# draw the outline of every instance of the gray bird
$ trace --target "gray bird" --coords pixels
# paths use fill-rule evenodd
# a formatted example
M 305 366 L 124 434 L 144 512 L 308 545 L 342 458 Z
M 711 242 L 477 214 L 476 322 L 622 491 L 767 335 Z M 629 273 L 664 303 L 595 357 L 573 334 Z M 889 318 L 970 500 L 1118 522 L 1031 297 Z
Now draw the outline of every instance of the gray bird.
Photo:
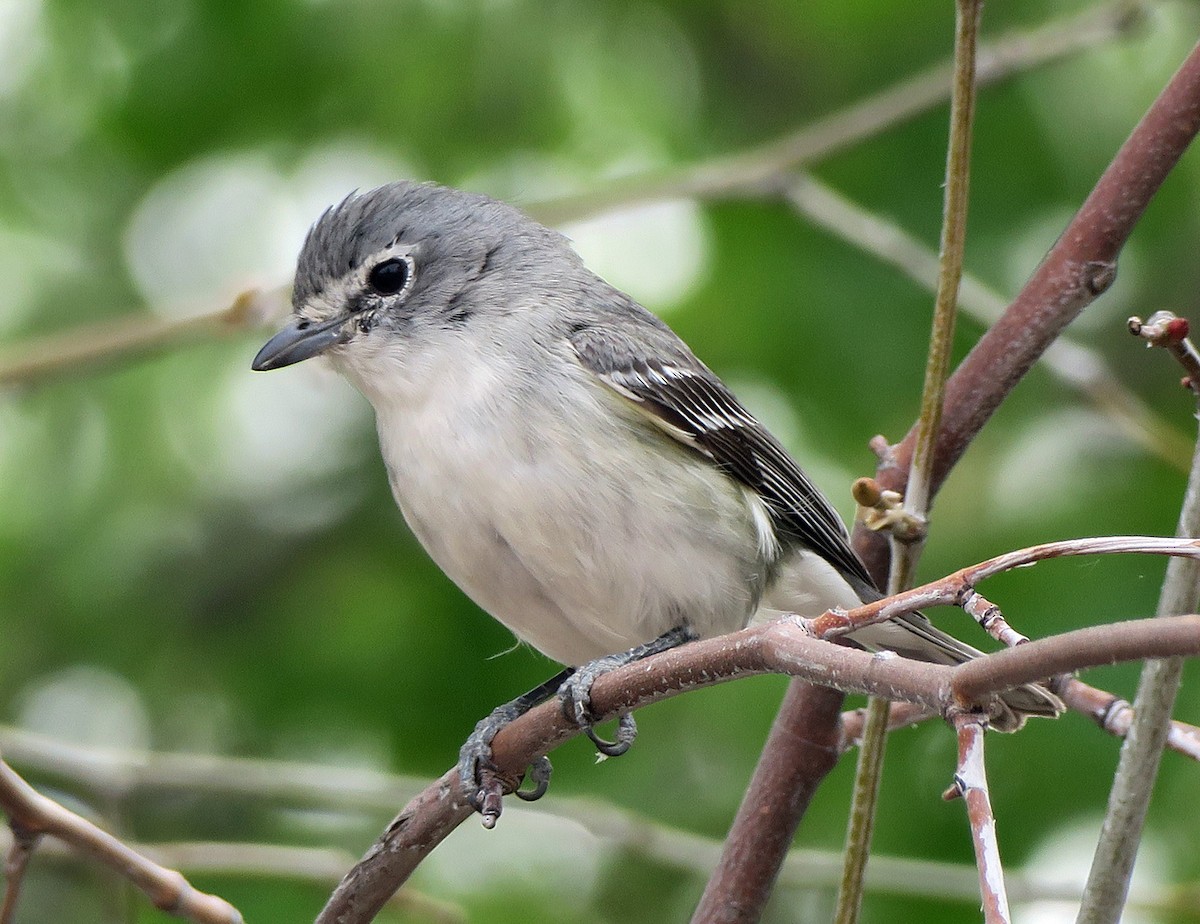
M 294 284 L 294 320 L 261 349 L 252 368 L 267 371 L 323 354 L 372 402 L 393 496 L 413 532 L 436 563 L 469 597 L 526 642 L 569 668 L 554 679 L 492 714 L 464 746 L 460 772 L 488 824 L 499 814 L 499 786 L 485 779 L 491 738 L 503 723 L 562 688 L 578 722 L 588 728 L 587 690 L 597 671 L 696 638 L 715 636 L 785 612 L 810 616 L 880 597 L 837 514 L 782 446 L 665 323 L 587 269 L 564 237 L 500 201 L 436 185 L 398 182 L 347 198 L 321 215 L 303 245 Z M 958 664 L 980 654 L 914 613 L 849 635 L 861 647 L 941 664 Z M 1055 716 L 1063 707 L 1048 690 L 1028 685 L 1006 692 L 994 726 L 1014 730 L 1027 715 Z M 607 748 L 618 753 L 631 740 L 632 722 L 624 720 L 620 742 Z

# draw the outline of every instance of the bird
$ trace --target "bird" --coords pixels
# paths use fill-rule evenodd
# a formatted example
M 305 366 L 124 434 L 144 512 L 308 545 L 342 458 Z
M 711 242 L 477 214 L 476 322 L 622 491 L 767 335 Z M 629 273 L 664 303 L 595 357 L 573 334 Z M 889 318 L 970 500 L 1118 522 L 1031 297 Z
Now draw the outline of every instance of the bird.
M 474 805 L 492 825 L 500 812 L 498 784 L 487 778 L 491 738 L 509 720 L 558 692 L 602 750 L 619 754 L 633 738 L 632 720 L 623 716 L 617 742 L 605 742 L 591 731 L 586 688 L 603 669 L 699 638 L 718 636 L 785 612 L 810 616 L 879 599 L 881 595 L 851 544 L 844 522 L 790 454 L 664 321 L 588 269 L 567 238 L 501 200 L 441 185 L 404 180 L 349 195 L 323 213 L 308 232 L 297 260 L 291 321 L 261 348 L 251 367 L 264 372 L 324 355 L 371 402 L 392 494 L 409 527 L 434 562 L 465 594 L 520 639 L 566 667 L 559 675 L 490 714 L 463 747 L 458 771 Z M 854 631 L 847 643 L 938 664 L 959 664 L 981 652 L 937 629 L 919 613 Z M 1013 731 L 1029 716 L 1055 716 L 1063 705 L 1041 685 L 1006 690 L 991 724 Z M 536 797 L 545 789 L 549 764 L 535 766 Z

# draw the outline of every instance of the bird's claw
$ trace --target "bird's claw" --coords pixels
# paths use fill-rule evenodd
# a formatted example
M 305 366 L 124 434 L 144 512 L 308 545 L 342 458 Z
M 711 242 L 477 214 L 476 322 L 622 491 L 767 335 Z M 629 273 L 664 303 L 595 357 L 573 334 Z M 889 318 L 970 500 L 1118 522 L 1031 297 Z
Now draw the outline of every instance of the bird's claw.
M 520 799 L 527 802 L 537 801 L 547 792 L 552 770 L 552 766 L 548 757 L 542 755 L 536 759 L 528 769 L 527 774 L 535 787 L 531 790 L 518 789 L 513 792 Z
M 618 718 L 618 726 L 615 740 L 611 741 L 603 738 L 597 733 L 592 725 L 583 725 L 583 730 L 599 751 L 606 757 L 619 757 L 628 751 L 638 736 L 636 723 L 632 715 L 627 713 L 622 713 Z
M 637 734 L 636 723 L 631 714 L 623 713 L 618 717 L 618 727 L 615 740 L 610 741 L 600 736 L 595 730 L 596 719 L 591 709 L 590 689 L 595 680 L 604 670 L 603 662 L 593 662 L 593 664 L 579 670 L 565 681 L 559 689 L 559 696 L 564 714 L 568 719 L 581 728 L 603 756 L 610 757 L 620 756 L 627 752 L 635 741 Z

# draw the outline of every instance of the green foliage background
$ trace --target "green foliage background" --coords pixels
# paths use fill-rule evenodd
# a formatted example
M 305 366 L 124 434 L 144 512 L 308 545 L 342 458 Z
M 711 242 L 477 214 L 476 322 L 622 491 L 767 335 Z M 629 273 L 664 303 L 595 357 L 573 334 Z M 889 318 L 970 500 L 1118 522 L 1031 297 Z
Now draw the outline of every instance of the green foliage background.
M 246 284 L 280 284 L 307 222 L 342 193 L 405 173 L 528 201 L 593 186 L 612 174 L 691 163 L 769 140 L 949 56 L 954 4 L 767 0 L 372 2 L 178 0 L 12 0 L 0 11 L 0 336 L 19 355 L 26 339 L 135 313 L 215 310 Z M 320 761 L 431 776 L 446 770 L 475 719 L 556 669 L 512 640 L 429 564 L 392 505 L 365 402 L 330 376 L 296 370 L 263 385 L 248 366 L 267 329 L 0 393 L 0 718 L 81 743 Z M 807 224 L 779 202 L 711 203 L 664 228 L 695 235 L 689 279 L 659 309 L 712 367 L 743 389 L 847 513 L 849 478 L 874 468 L 865 442 L 877 432 L 899 439 L 916 415 L 931 297 L 891 270 Z M 1132 35 L 984 91 L 978 109 L 967 268 L 1006 293 L 1015 293 L 1198 34 L 1200 10 L 1181 2 L 1148 5 L 1148 21 Z M 939 499 L 922 574 L 927 578 L 1014 547 L 1081 534 L 1172 533 L 1185 477 L 1134 445 L 1060 382 L 1035 369 L 972 449 Z M 459 830 L 415 884 L 480 921 L 684 921 L 703 879 L 513 806 L 491 836 Z M 642 712 L 640 744 L 627 758 L 594 767 L 590 748 L 575 742 L 555 755 L 555 795 L 594 797 L 713 839 L 724 835 L 772 717 L 783 682 L 770 677 L 689 695 Z M 1129 244 L 1118 283 L 1072 331 L 1110 360 L 1124 381 L 1190 437 L 1193 409 L 1167 357 L 1138 350 L 1123 321 L 1164 307 L 1195 314 L 1200 160 L 1191 154 L 1171 178 Z M 1069 831 L 1096 826 L 1118 746 L 1078 716 L 991 741 L 988 764 L 1005 859 L 1066 875 L 1087 860 L 1067 845 Z M 119 831 L 141 840 L 223 840 L 339 846 L 359 855 L 388 820 L 388 813 L 311 812 L 268 799 L 167 791 L 89 807 Z M 984 590 L 1029 635 L 1152 613 L 1164 565 L 1152 559 L 1053 562 L 994 581 Z M 817 176 L 936 246 L 947 119 L 944 107 L 818 165 Z M 953 771 L 954 742 L 945 728 L 931 724 L 892 737 L 877 837 L 879 852 L 970 863 L 970 842 L 961 807 L 938 800 Z M 156 920 L 162 917 L 92 868 L 36 858 L 20 922 Z M 1195 817 L 1200 771 L 1168 754 L 1152 808 L 1148 873 L 1173 883 L 1200 877 Z M 253 922 L 311 919 L 332 886 L 199 876 L 198 885 L 230 897 Z M 804 846 L 840 848 L 853 761 L 846 759 L 820 792 L 798 839 Z M 864 920 L 965 920 L 975 906 L 870 895 Z M 989 35 L 1086 8 L 1088 3 L 1009 0 L 986 9 Z M 775 898 L 769 921 L 825 920 L 830 894 L 787 891 Z M 1095 671 L 1095 682 L 1132 697 L 1135 669 Z M 1180 717 L 1200 721 L 1196 670 L 1187 674 Z M 958 345 L 964 354 L 981 330 L 964 319 Z M 960 613 L 941 620 L 973 636 Z M 294 440 L 307 427 L 329 439 Z

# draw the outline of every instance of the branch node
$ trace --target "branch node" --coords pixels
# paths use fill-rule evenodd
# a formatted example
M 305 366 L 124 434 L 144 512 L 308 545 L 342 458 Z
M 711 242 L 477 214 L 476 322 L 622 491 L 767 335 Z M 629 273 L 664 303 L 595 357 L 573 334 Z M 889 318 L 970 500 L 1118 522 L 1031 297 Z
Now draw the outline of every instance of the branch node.
M 877 434 L 869 440 L 868 445 L 869 448 L 878 460 L 880 468 L 895 467 L 896 463 L 894 447 L 883 435 Z
M 1085 263 L 1083 271 L 1083 283 L 1087 291 L 1093 296 L 1098 296 L 1104 293 L 1112 284 L 1115 280 L 1117 275 L 1117 264 L 1115 260 L 1096 260 Z
M 1097 724 L 1108 733 L 1122 735 L 1127 731 L 1132 717 L 1132 705 L 1129 701 L 1119 698 L 1114 698 L 1102 712 L 1096 716 Z
M 1135 316 L 1127 321 L 1130 333 L 1146 341 L 1148 347 L 1153 346 L 1166 348 L 1183 367 L 1186 373 L 1180 384 L 1195 394 L 1200 396 L 1200 354 L 1189 339 L 1190 324 L 1187 319 L 1165 310 L 1156 311 L 1146 322 Z
M 998 606 L 990 602 L 971 587 L 965 587 L 959 604 L 962 609 L 974 618 L 984 631 L 1007 647 L 1014 647 L 1027 642 L 1028 638 L 1011 627 Z

